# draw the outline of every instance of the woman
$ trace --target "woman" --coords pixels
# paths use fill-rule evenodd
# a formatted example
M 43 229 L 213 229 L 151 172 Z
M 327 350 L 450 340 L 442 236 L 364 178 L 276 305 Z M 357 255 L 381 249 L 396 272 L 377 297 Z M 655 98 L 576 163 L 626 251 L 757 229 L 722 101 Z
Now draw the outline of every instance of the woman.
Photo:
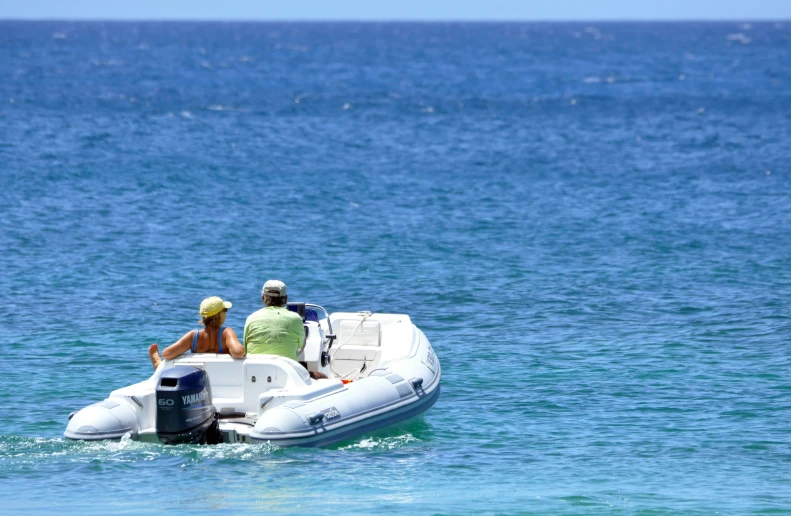
M 236 358 L 241 358 L 245 356 L 244 346 L 240 343 L 233 329 L 229 327 L 223 327 L 228 309 L 232 307 L 232 303 L 225 301 L 218 297 L 214 296 L 203 300 L 200 306 L 201 323 L 205 328 L 189 331 L 175 343 L 167 347 L 162 353 L 162 357 L 167 360 L 171 360 L 191 349 L 193 353 L 227 353 Z M 154 343 L 149 348 L 149 357 L 154 368 L 158 367 L 162 360 L 158 352 L 158 344 Z

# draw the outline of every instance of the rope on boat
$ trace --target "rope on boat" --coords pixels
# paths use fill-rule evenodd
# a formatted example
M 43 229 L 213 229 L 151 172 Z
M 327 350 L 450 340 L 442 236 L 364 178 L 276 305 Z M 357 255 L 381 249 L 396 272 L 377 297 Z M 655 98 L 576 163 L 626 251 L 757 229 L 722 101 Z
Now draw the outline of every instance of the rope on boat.
M 366 319 L 373 315 L 371 311 L 360 311 L 356 314 L 361 317 L 360 321 L 353 331 L 343 343 L 339 344 L 335 351 L 334 355 L 344 346 L 349 343 L 355 334 L 362 326 Z M 363 364 L 362 366 L 343 376 L 339 375 L 333 368 L 331 360 L 330 365 L 331 372 L 337 377 L 344 379 L 348 379 L 360 373 L 365 369 L 367 365 L 363 359 Z

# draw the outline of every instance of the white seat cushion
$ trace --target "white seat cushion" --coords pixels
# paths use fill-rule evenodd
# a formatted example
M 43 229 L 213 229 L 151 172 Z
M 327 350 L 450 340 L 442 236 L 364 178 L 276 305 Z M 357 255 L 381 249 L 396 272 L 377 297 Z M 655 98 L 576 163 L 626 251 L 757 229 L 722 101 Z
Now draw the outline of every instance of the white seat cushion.
M 381 344 L 381 329 L 379 321 L 371 320 L 367 320 L 360 324 L 360 320 L 342 320 L 340 322 L 336 345 L 367 346 L 379 347 Z

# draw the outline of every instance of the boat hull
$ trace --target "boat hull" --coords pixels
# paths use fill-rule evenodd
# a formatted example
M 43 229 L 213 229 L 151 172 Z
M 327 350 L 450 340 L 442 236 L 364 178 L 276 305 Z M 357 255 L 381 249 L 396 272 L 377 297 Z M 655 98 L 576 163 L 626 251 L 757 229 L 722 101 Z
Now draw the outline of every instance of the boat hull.
M 423 398 L 396 410 L 390 410 L 379 415 L 362 418 L 359 422 L 340 425 L 334 428 L 319 427 L 309 432 L 288 434 L 288 433 L 253 436 L 251 441 L 255 443 L 268 443 L 283 447 L 297 446 L 302 447 L 319 447 L 331 445 L 412 419 L 425 413 L 439 399 L 440 389 L 438 385 L 435 390 Z

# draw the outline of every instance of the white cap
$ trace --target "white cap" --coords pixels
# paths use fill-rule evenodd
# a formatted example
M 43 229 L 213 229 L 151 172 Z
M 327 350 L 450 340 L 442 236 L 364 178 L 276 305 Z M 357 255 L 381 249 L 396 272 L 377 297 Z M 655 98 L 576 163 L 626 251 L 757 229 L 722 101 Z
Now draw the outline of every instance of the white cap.
M 276 280 L 268 280 L 264 285 L 261 292 L 262 296 L 279 297 L 285 297 L 287 294 L 286 285 L 282 281 Z

